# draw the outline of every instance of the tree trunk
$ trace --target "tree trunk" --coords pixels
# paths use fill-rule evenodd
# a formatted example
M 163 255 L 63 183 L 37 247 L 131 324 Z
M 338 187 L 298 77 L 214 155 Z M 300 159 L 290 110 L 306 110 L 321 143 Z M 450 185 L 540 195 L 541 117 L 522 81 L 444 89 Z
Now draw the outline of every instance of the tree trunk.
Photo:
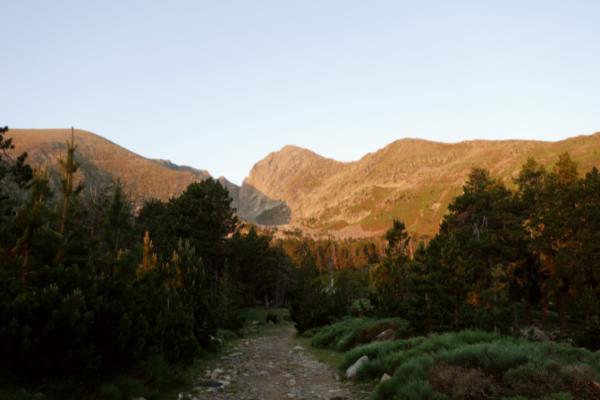
M 530 290 L 529 285 L 526 285 L 524 295 L 525 302 L 524 317 L 527 325 L 532 325 L 533 323 L 532 308 L 530 294 Z
M 542 299 L 540 303 L 541 309 L 541 324 L 547 324 L 548 322 L 548 308 L 545 299 Z
M 30 249 L 26 247 L 25 252 L 25 257 L 24 262 L 22 268 L 22 284 L 23 288 L 25 287 L 25 283 L 26 277 L 28 274 L 28 262 Z
M 265 306 L 268 311 L 269 309 L 268 296 L 269 295 L 265 294 Z
M 279 308 L 279 280 L 280 272 L 278 269 L 277 273 L 276 284 L 276 289 L 275 304 L 274 306 L 276 309 Z
M 559 325 L 561 329 L 566 329 L 567 327 L 567 322 L 565 313 L 563 300 L 562 293 L 558 292 L 555 296 L 556 297 L 557 309 L 558 317 L 559 321 Z

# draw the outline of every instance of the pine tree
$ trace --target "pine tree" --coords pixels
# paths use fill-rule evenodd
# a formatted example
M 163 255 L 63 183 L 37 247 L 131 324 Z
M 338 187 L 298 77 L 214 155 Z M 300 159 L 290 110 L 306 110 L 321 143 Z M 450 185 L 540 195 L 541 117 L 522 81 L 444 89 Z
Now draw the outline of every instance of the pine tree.
M 53 193 L 49 184 L 50 175 L 46 164 L 43 169 L 40 163 L 34 171 L 29 199 L 20 207 L 13 220 L 13 224 L 24 231 L 12 251 L 16 252 L 23 251 L 25 256 L 22 268 L 22 284 L 25 285 L 25 280 L 29 272 L 30 258 L 34 245 L 34 239 L 36 235 L 40 230 L 50 234 L 58 238 L 62 238 L 61 234 L 53 230 L 49 227 L 49 222 L 51 214 L 51 210 L 47 207 L 47 202 Z
M 406 280 L 409 268 L 410 259 L 407 253 L 410 238 L 408 234 L 405 230 L 405 224 L 394 218 L 392 227 L 387 231 L 386 236 L 388 244 L 384 251 L 385 256 L 380 259 L 378 264 L 371 271 L 371 280 L 376 290 L 372 295 L 373 302 L 377 304 L 376 310 L 379 316 L 384 317 L 398 316 L 402 312 L 404 295 Z
M 575 236 L 571 230 L 574 226 L 572 221 L 576 218 L 578 199 L 577 189 L 579 182 L 577 166 L 568 153 L 564 153 L 559 156 L 558 162 L 554 165 L 552 172 L 548 175 L 543 189 L 540 194 L 532 220 L 532 224 L 539 232 L 536 242 L 541 254 L 541 271 L 546 277 L 542 288 L 544 295 L 548 298 L 552 297 L 556 302 L 557 311 L 561 328 L 566 328 L 567 324 L 564 306 L 564 297 L 568 290 L 567 284 L 569 277 L 568 271 L 573 268 L 573 260 L 564 259 L 561 263 L 558 258 L 562 248 L 568 248 L 574 245 L 573 241 Z
M 12 143 L 12 138 L 5 138 L 5 134 L 9 131 L 7 127 L 0 127 L 0 248 L 14 244 L 14 239 L 12 233 L 9 235 L 10 223 L 14 214 L 14 208 L 18 205 L 17 196 L 21 189 L 29 189 L 31 180 L 33 177 L 33 171 L 31 167 L 25 163 L 28 154 L 25 152 L 18 156 L 14 162 L 10 153 L 15 147 Z
M 120 179 L 118 179 L 115 186 L 112 201 L 109 206 L 107 216 L 104 225 L 104 237 L 110 251 L 114 254 L 121 248 L 123 236 L 126 230 L 130 214 L 127 209 L 127 204 L 120 183 Z
M 66 159 L 59 158 L 58 162 L 59 166 L 63 171 L 60 181 L 59 189 L 63 196 L 63 203 L 61 221 L 60 232 L 64 233 L 68 217 L 68 209 L 73 198 L 80 194 L 84 187 L 83 183 L 79 183 L 76 187 L 73 186 L 74 176 L 81 164 L 75 160 L 74 153 L 77 147 L 74 143 L 74 129 L 72 128 L 72 134 L 71 141 L 67 140 L 66 142 L 67 148 L 67 155 Z

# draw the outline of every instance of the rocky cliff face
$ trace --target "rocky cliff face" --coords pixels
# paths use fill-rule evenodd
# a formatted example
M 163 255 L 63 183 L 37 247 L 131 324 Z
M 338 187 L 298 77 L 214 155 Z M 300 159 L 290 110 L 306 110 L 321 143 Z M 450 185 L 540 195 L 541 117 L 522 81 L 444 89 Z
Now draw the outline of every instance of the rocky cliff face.
M 492 175 L 504 180 L 509 187 L 528 156 L 552 166 L 560 153 L 568 151 L 579 164 L 582 173 L 600 165 L 600 134 L 581 136 L 558 142 L 515 141 L 473 141 L 449 144 L 413 139 L 399 140 L 374 153 L 368 154 L 356 162 L 340 162 L 320 156 L 311 151 L 288 145 L 255 164 L 240 188 L 223 177 L 217 178 L 229 191 L 238 214 L 243 219 L 265 225 L 283 225 L 302 226 L 318 231 L 335 232 L 336 237 L 379 235 L 389 227 L 393 218 L 400 218 L 411 232 L 434 236 L 450 201 L 462 191 L 462 186 L 472 167 L 490 168 Z M 140 204 L 151 198 L 166 200 L 183 192 L 189 183 L 210 177 L 207 171 L 174 164 L 167 160 L 152 160 L 144 158 L 90 132 L 75 130 L 75 140 L 79 147 L 76 152 L 87 187 L 102 185 L 112 179 L 120 178 L 126 192 L 135 203 Z M 60 152 L 66 152 L 65 140 L 70 137 L 70 130 L 25 130 L 11 129 L 8 137 L 13 137 L 17 152 L 27 151 L 33 161 L 47 162 L 54 167 Z

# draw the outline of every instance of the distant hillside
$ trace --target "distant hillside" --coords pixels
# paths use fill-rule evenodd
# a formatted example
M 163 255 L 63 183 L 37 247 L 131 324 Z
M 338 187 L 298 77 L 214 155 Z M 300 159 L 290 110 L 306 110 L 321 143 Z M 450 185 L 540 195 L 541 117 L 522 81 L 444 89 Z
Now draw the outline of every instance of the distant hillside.
M 503 178 L 508 186 L 528 156 L 533 156 L 542 162 L 552 166 L 560 153 L 568 151 L 579 164 L 582 174 L 594 167 L 600 167 L 600 132 L 590 136 L 580 136 L 557 142 L 521 141 L 488 141 L 480 140 L 449 144 L 413 139 L 398 140 L 376 152 L 368 154 L 358 161 L 345 163 L 322 157 L 311 151 L 288 145 L 255 164 L 240 188 L 223 177 L 217 178 L 229 191 L 238 214 L 243 219 L 263 225 L 283 225 L 287 228 L 303 228 L 306 232 L 331 234 L 336 237 L 359 237 L 379 235 L 389 227 L 394 217 L 401 218 L 411 232 L 434 236 L 450 201 L 462 191 L 462 186 L 472 167 L 489 168 L 494 176 Z M 136 204 L 151 198 L 166 200 L 181 193 L 189 183 L 209 178 L 207 171 L 174 164 L 167 160 L 146 159 L 90 132 L 76 130 L 77 156 L 82 163 L 81 171 L 86 175 L 86 187 L 102 185 L 112 179 L 121 178 L 125 190 Z M 13 138 L 18 152 L 28 151 L 32 160 L 47 162 L 54 167 L 60 151 L 66 152 L 65 142 L 70 136 L 69 129 L 29 130 L 11 129 L 8 136 Z
M 133 203 L 139 206 L 149 199 L 156 198 L 165 201 L 169 198 L 181 194 L 189 184 L 211 177 L 207 171 L 174 164 L 168 160 L 154 160 L 145 158 L 93 133 L 82 130 L 75 130 L 75 141 L 77 145 L 76 158 L 82 164 L 77 175 L 81 180 L 85 176 L 87 190 L 94 189 L 120 177 L 124 189 Z M 17 153 L 28 151 L 30 163 L 48 162 L 49 167 L 56 169 L 58 157 L 66 152 L 66 141 L 71 135 L 71 129 L 10 129 L 8 137 L 12 137 Z M 222 177 L 218 180 L 229 189 L 234 205 L 238 210 L 238 215 L 245 220 L 270 225 L 289 222 L 290 211 L 281 206 L 282 201 L 272 201 L 248 185 L 241 188 Z M 58 181 L 58 174 L 54 174 L 55 181 Z
M 154 161 L 143 157 L 121 147 L 116 144 L 93 133 L 81 130 L 75 130 L 76 158 L 81 164 L 79 176 L 85 176 L 87 189 L 94 188 L 105 184 L 112 179 L 120 178 L 124 189 L 134 203 L 141 204 L 146 200 L 153 198 L 164 200 L 181 193 L 189 183 L 199 180 L 194 173 L 186 171 L 175 171 L 165 167 Z M 71 129 L 9 129 L 9 136 L 12 137 L 17 152 L 27 151 L 31 160 L 35 162 L 48 162 L 49 167 L 56 169 L 57 160 L 61 152 L 64 156 L 66 149 L 66 141 L 71 135 Z
M 558 154 L 568 151 L 579 164 L 581 173 L 589 171 L 593 166 L 600 167 L 600 132 L 590 136 L 581 136 L 558 142 L 518 141 L 487 141 L 481 140 L 447 144 L 415 139 L 399 140 L 374 153 L 368 154 L 358 161 L 344 163 L 322 157 L 311 151 L 288 145 L 279 151 L 270 154 L 254 166 L 244 183 L 252 186 L 270 198 L 283 200 L 292 211 L 291 224 L 304 226 L 323 231 L 333 231 L 337 237 L 379 235 L 389 227 L 394 217 L 401 218 L 412 232 L 434 236 L 450 201 L 462 192 L 462 186 L 472 167 L 488 168 L 495 177 L 501 177 L 509 187 L 527 157 L 533 156 L 543 163 L 551 165 L 557 160 Z

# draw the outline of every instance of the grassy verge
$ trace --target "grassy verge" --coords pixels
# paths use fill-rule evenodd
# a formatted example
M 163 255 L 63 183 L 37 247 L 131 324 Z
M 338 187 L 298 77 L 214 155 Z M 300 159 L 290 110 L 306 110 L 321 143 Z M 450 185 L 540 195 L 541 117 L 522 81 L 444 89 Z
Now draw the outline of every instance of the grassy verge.
M 380 378 L 385 373 L 391 376 L 389 380 L 379 383 L 374 394 L 375 399 L 398 399 L 407 400 L 465 398 L 480 400 L 520 397 L 529 398 L 545 398 L 557 393 L 562 393 L 561 398 L 590 399 L 600 396 L 600 386 L 596 384 L 600 378 L 600 354 L 577 348 L 562 346 L 552 342 L 532 343 L 522 338 L 507 337 L 492 333 L 465 331 L 458 333 L 449 333 L 389 342 L 376 343 L 358 347 L 346 353 L 340 367 L 342 371 L 364 355 L 370 358 L 358 371 L 357 379 L 365 382 Z
M 346 351 L 353 347 L 362 344 L 370 343 L 377 335 L 386 330 L 391 329 L 396 332 L 406 324 L 406 322 L 396 318 L 386 319 L 364 318 L 351 318 L 335 324 L 321 328 L 315 333 L 311 341 L 311 346 L 319 348 L 333 348 L 339 351 Z

